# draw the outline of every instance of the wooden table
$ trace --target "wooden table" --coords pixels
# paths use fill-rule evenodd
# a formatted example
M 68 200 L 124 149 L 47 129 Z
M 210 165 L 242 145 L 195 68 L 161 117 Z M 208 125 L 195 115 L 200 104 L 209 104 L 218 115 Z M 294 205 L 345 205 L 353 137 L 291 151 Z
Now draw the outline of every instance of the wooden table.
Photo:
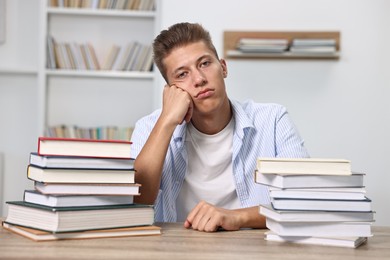
M 248 259 L 268 260 L 273 259 L 315 259 L 338 260 L 361 259 L 367 260 L 378 259 L 390 259 L 390 227 L 373 227 L 374 237 L 368 239 L 368 243 L 356 249 L 307 245 L 295 245 L 264 241 L 264 230 L 243 230 L 232 232 L 223 231 L 212 233 L 200 232 L 183 228 L 182 223 L 160 223 L 163 232 L 162 236 L 154 236 L 76 240 L 70 240 L 43 242 L 35 242 L 0 228 L 0 259 L 132 259 L 224 259 L 222 260 L 233 259 L 237 260 Z

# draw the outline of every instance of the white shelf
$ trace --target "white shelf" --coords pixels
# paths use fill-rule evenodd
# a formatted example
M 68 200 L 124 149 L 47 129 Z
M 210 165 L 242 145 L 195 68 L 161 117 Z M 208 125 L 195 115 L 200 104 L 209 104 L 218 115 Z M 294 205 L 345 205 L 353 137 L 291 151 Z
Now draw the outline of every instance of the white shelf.
M 123 10 L 100 9 L 77 8 L 66 8 L 48 7 L 47 9 L 47 13 L 50 14 L 74 15 L 79 15 L 83 16 L 87 15 L 92 16 L 108 16 L 129 17 L 135 17 L 154 18 L 156 14 L 155 11 L 145 11 Z
M 46 70 L 46 75 L 48 76 L 52 76 L 75 77 L 82 77 L 105 78 L 119 78 L 142 79 L 153 79 L 154 77 L 154 73 L 152 72 L 124 71 L 114 71 L 94 70 L 96 71 L 88 70 L 84 71 L 76 70 Z
M 0 68 L 0 74 L 4 74 L 21 75 L 31 75 L 33 76 L 38 74 L 38 70 L 37 69 L 27 68 Z
M 124 46 L 130 42 L 135 41 L 145 44 L 152 43 L 156 28 L 157 18 L 159 14 L 158 9 L 150 11 L 140 10 L 130 10 L 48 7 L 49 0 L 41 1 L 42 14 L 40 29 L 40 56 L 38 72 L 39 112 L 38 122 L 40 134 L 44 134 L 44 130 L 48 127 L 63 124 L 70 124 L 83 125 L 87 127 L 110 125 L 125 126 L 133 127 L 137 119 L 151 112 L 153 108 L 152 92 L 156 71 L 87 70 L 65 69 L 50 69 L 46 68 L 47 60 L 47 35 L 51 35 L 59 42 L 70 42 L 81 43 L 88 42 L 94 47 L 99 61 L 104 60 L 110 47 L 114 44 Z M 129 98 L 134 96 L 140 97 L 129 102 Z M 156 0 L 156 5 L 160 2 Z

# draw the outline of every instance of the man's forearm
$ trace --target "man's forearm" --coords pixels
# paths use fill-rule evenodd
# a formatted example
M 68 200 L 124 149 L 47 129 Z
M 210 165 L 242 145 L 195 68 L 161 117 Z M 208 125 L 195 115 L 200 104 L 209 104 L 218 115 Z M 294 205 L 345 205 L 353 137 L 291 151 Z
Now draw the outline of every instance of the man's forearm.
M 134 167 L 136 172 L 136 182 L 142 185 L 140 189 L 141 196 L 134 197 L 136 203 L 153 204 L 157 196 L 160 184 L 163 166 L 170 140 L 176 125 L 174 125 L 165 123 L 164 119 L 159 118 L 148 139 L 135 161 Z

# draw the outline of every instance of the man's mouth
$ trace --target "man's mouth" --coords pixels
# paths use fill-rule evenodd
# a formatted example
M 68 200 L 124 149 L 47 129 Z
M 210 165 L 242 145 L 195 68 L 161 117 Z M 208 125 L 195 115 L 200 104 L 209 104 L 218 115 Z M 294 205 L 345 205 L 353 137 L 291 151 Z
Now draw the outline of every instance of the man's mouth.
M 211 89 L 206 89 L 201 91 L 194 97 L 198 99 L 206 98 L 212 95 L 214 91 Z

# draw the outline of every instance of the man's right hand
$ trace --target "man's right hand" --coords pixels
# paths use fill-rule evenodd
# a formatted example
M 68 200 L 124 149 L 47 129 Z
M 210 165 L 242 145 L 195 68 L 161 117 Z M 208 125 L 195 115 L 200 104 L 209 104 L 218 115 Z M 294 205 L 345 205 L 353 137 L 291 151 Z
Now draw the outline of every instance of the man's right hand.
M 163 103 L 162 112 L 161 116 L 176 125 L 181 124 L 185 121 L 188 123 L 191 119 L 193 111 L 193 102 L 189 93 L 185 91 L 179 87 L 175 85 L 165 85 L 163 92 Z

